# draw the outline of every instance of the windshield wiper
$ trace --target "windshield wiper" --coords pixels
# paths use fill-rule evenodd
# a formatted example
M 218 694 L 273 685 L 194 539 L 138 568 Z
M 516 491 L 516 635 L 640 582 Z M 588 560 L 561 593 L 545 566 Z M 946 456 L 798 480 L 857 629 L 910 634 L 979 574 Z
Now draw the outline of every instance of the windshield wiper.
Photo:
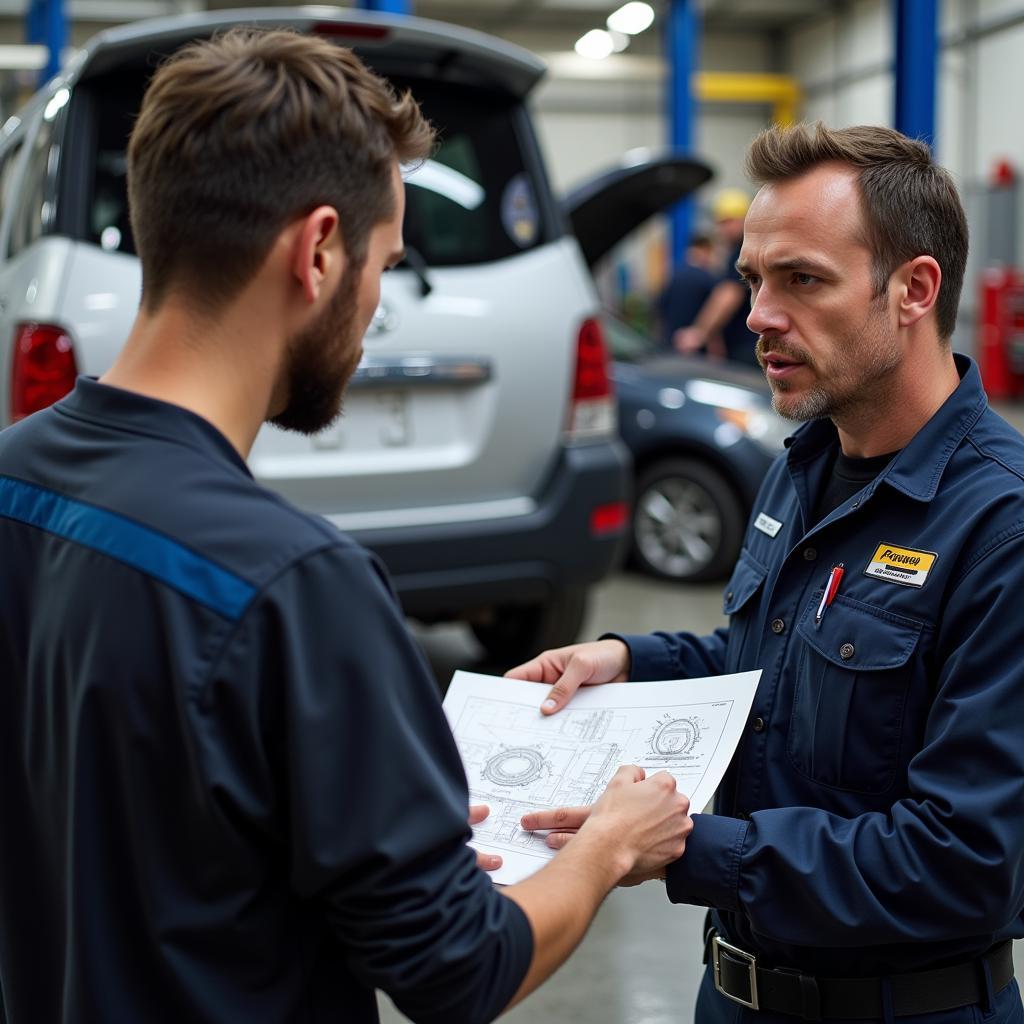
M 427 276 L 428 266 L 422 255 L 415 247 L 407 245 L 405 249 L 405 257 L 398 266 L 407 267 L 415 274 L 419 282 L 421 297 L 427 297 L 434 289 Z

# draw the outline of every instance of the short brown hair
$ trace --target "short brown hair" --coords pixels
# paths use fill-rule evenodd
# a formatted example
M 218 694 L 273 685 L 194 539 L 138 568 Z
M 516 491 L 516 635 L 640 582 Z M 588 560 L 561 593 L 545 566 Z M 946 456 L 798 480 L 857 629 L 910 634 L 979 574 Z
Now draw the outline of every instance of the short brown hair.
M 819 122 L 788 127 L 772 126 L 754 139 L 747 156 L 747 173 L 756 185 L 797 177 L 825 162 L 838 161 L 856 168 L 866 229 L 866 243 L 871 252 L 876 295 L 884 295 L 890 276 L 899 265 L 920 255 L 931 255 L 941 267 L 942 279 L 936 306 L 938 334 L 947 343 L 953 333 L 968 251 L 968 229 L 963 207 L 950 173 L 934 163 L 929 146 L 886 127 L 865 125 L 833 130 Z
M 434 133 L 409 93 L 400 97 L 349 50 L 323 39 L 288 31 L 242 28 L 187 45 L 160 66 L 148 88 L 128 147 L 128 184 L 132 228 L 143 269 L 143 307 L 155 310 L 171 289 L 181 287 L 200 308 L 213 311 L 235 296 L 254 275 L 283 226 L 323 204 L 337 208 L 346 253 L 356 266 L 365 261 L 370 229 L 394 213 L 392 164 L 423 159 L 432 148 Z

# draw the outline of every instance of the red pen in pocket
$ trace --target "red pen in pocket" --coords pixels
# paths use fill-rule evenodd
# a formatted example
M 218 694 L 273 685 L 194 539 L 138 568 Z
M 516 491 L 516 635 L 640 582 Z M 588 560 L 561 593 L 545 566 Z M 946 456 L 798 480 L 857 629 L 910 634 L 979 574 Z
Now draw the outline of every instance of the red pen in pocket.
M 831 571 L 815 616 L 815 626 L 819 625 L 826 610 L 834 600 L 844 573 L 844 563 L 838 563 Z

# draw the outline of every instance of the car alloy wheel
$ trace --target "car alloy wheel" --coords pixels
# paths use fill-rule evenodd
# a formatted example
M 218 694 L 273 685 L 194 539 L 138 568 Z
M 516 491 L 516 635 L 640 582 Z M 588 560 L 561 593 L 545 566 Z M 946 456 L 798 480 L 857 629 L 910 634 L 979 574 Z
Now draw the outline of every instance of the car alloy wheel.
M 632 527 L 632 558 L 639 568 L 660 577 L 682 582 L 696 582 L 722 577 L 734 563 L 741 542 L 744 516 L 738 499 L 731 488 L 716 470 L 698 460 L 680 458 L 661 461 L 646 468 L 638 477 Z

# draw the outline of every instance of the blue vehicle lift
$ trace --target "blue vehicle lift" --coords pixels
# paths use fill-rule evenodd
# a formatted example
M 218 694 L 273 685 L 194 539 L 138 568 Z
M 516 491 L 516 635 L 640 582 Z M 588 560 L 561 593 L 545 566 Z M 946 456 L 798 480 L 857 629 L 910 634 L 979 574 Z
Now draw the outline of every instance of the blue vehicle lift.
M 61 56 L 68 42 L 68 25 L 66 13 L 65 0 L 30 0 L 26 13 L 26 37 L 28 43 L 45 45 L 48 49 L 48 61 L 40 73 L 40 85 L 59 73 L 61 66 Z

